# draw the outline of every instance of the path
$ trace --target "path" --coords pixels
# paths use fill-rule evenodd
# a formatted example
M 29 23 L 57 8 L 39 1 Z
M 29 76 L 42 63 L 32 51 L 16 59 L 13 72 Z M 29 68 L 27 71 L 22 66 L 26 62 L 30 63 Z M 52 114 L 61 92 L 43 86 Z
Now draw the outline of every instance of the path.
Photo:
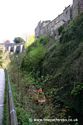
M 3 113 L 4 102 L 4 98 L 5 84 L 5 74 L 3 69 L 0 69 L 0 125 L 2 125 Z

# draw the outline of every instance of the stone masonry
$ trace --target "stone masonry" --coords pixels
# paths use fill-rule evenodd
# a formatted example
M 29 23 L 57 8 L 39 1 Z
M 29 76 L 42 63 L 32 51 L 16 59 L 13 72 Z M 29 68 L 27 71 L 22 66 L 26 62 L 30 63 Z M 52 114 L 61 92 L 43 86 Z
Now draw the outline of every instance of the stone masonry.
M 82 13 L 83 11 L 83 0 L 73 0 L 73 11 L 72 15 L 73 13 L 73 18 L 74 18 L 80 14 L 78 13 Z
M 41 22 L 42 21 L 39 22 L 35 30 L 35 37 L 37 38 L 41 36 L 47 36 L 47 35 L 55 37 L 55 39 L 57 39 L 59 35 L 58 32 L 59 27 L 64 26 L 62 25 L 68 24 L 70 20 L 74 19 L 76 17 L 81 13 L 83 12 L 83 0 L 73 0 L 73 4 L 71 7 L 70 5 L 63 10 L 63 13 L 62 13 L 55 18 L 55 19 L 51 21 L 49 20 Z
M 45 33 L 44 29 L 46 26 L 47 25 L 52 21 L 49 20 L 47 21 L 45 21 L 41 22 L 41 20 L 38 24 L 38 25 L 35 30 L 35 36 L 38 37 L 41 35 L 43 35 Z

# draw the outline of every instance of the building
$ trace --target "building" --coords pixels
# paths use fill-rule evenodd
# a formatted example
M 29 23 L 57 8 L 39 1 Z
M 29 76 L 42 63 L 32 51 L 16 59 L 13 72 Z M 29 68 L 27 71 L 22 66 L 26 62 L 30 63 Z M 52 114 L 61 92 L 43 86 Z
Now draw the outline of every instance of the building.
M 73 4 L 71 7 L 70 5 L 63 10 L 63 13 L 62 13 L 55 18 L 54 20 L 50 21 L 44 21 L 42 22 L 40 21 L 35 29 L 35 37 L 37 38 L 41 36 L 45 36 L 49 35 L 50 36 L 55 37 L 55 39 L 56 39 L 60 38 L 58 37 L 59 35 L 58 30 L 61 26 L 65 26 L 64 25 L 69 23 L 69 21 L 73 19 L 79 15 L 79 14 L 83 12 L 83 0 L 73 0 Z
M 80 14 L 78 13 L 82 13 L 83 11 L 83 0 L 73 0 L 73 18 L 74 18 Z
M 5 48 L 5 51 L 16 53 L 22 53 L 24 50 L 24 43 L 17 43 L 19 44 L 11 43 L 6 43 L 8 44 L 4 44 Z
M 70 21 L 72 17 L 71 14 L 71 7 L 69 6 L 62 11 L 64 12 L 59 15 L 58 14 L 58 18 L 57 16 L 54 20 L 51 21 L 49 20 L 41 22 L 42 21 L 40 21 L 35 29 L 35 37 L 38 38 L 40 36 L 48 36 L 46 35 L 55 36 L 53 35 L 57 34 L 57 29 L 61 26 L 65 24 L 66 22 Z
M 46 21 L 41 22 L 40 20 L 35 30 L 35 35 L 38 39 L 39 35 L 43 35 L 46 31 L 45 32 L 45 27 L 52 21 L 48 20 Z

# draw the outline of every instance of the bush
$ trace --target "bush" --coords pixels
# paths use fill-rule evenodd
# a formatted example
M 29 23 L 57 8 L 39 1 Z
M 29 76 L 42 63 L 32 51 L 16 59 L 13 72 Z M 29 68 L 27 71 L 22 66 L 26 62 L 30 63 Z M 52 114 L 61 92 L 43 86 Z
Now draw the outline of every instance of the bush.
M 58 29 L 59 35 L 63 32 L 64 28 L 64 26 L 62 26 Z
M 60 42 L 63 43 L 68 42 L 72 40 L 77 40 L 75 41 L 83 40 L 83 15 L 80 15 L 80 16 L 75 19 L 76 20 L 71 21 L 71 22 L 66 29 L 62 32 L 62 37 L 61 35 Z
M 40 63 L 44 57 L 45 55 L 45 48 L 40 44 L 39 43 L 38 47 L 34 47 L 28 52 L 26 54 L 22 62 L 21 67 L 22 69 L 29 72 L 34 72 L 32 71 L 36 72 L 35 71 L 40 64 Z

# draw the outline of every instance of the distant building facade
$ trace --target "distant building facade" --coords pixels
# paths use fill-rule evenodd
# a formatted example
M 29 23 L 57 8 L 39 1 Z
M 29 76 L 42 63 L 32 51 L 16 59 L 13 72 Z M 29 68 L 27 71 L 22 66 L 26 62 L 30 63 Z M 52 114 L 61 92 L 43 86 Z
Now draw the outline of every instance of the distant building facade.
M 24 50 L 24 43 L 17 43 L 19 44 L 11 43 L 4 43 L 5 51 L 8 51 L 9 53 L 13 52 L 14 53 L 22 53 Z
M 73 19 L 81 13 L 83 12 L 83 0 L 73 0 L 73 5 L 71 6 L 69 6 L 64 9 L 62 14 L 61 14 L 53 20 L 52 21 L 48 20 L 50 21 L 44 21 L 42 22 L 40 21 L 35 29 L 35 37 L 37 38 L 41 36 L 49 36 L 47 35 L 51 36 L 54 36 L 56 40 L 57 39 L 58 39 L 59 34 L 58 31 L 59 27 L 64 26 L 64 25 L 69 23 L 69 21 Z

